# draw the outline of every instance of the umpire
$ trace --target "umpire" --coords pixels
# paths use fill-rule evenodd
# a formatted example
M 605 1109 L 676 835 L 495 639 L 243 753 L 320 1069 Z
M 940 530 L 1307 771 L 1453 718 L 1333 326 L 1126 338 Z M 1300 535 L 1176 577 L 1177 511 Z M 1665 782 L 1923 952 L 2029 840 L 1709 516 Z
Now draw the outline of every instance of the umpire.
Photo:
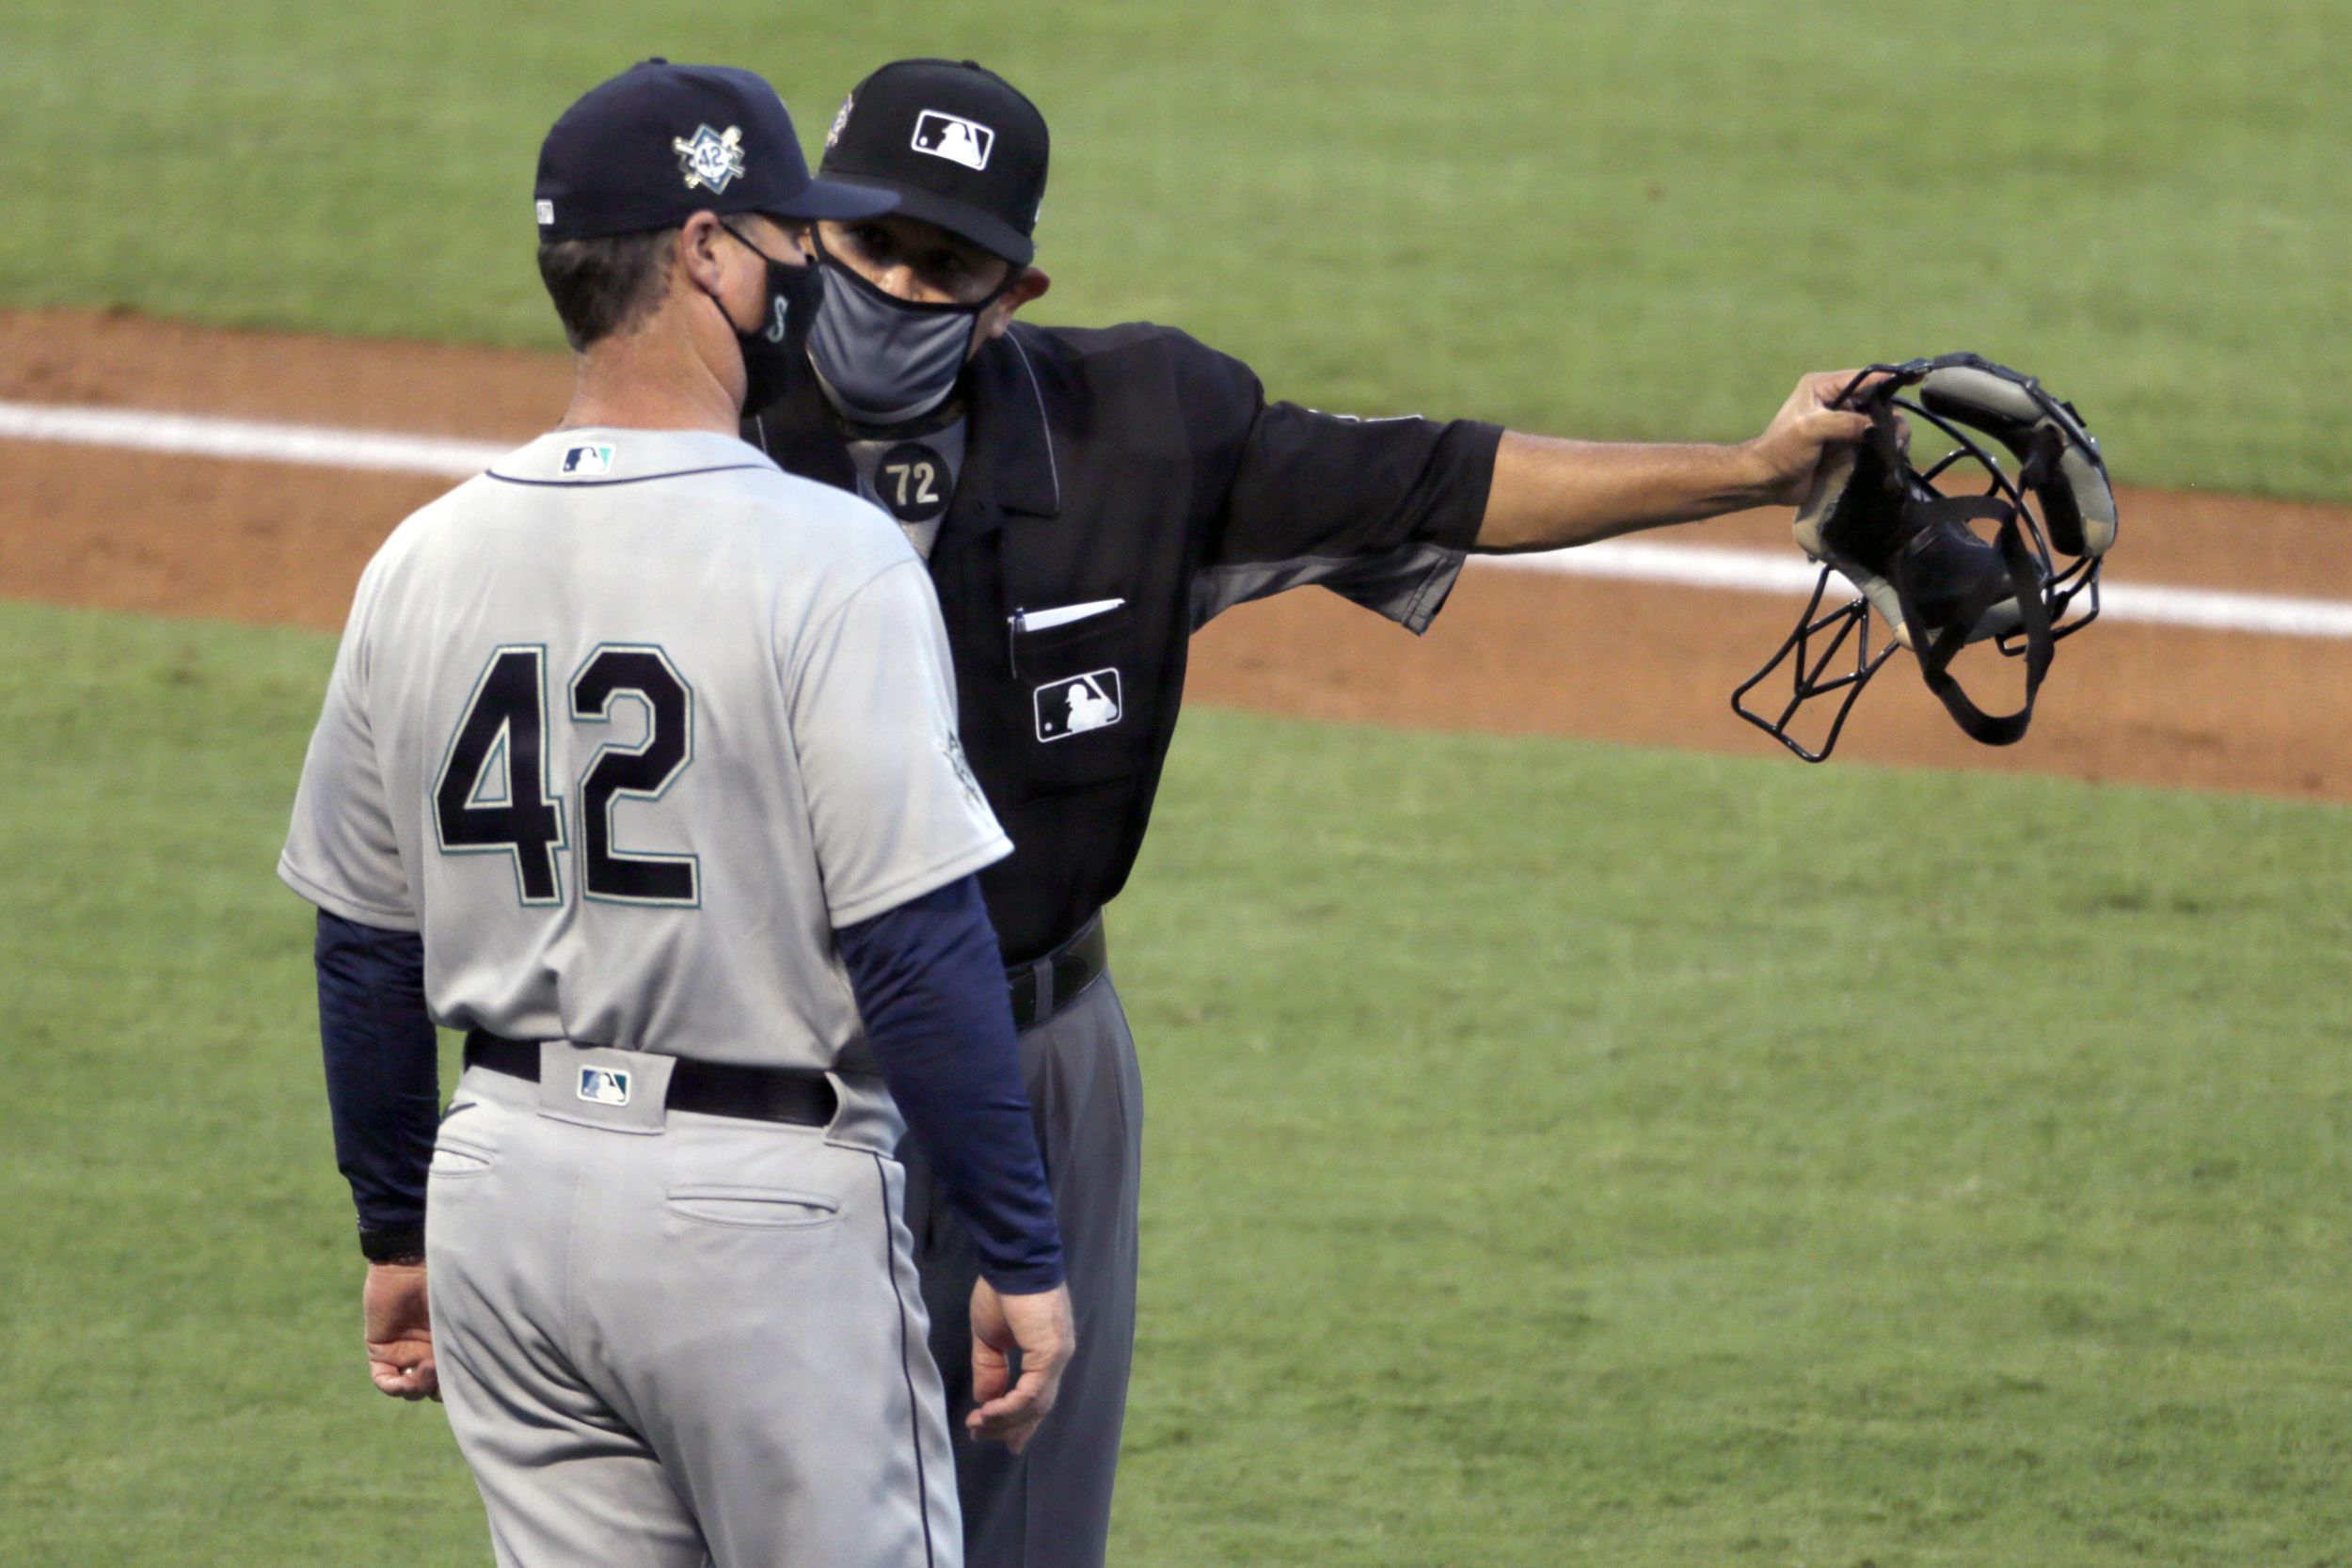
M 1103 1561 L 1133 1342 L 1142 1104 L 1133 1040 L 1107 973 L 1102 909 L 1122 887 L 1141 843 L 1181 700 L 1189 636 L 1225 608 L 1315 582 L 1421 633 L 1429 626 L 1470 551 L 1543 548 L 1799 498 L 1826 443 L 1859 437 L 1867 420 L 1823 406 L 1842 383 L 1835 374 L 1806 377 L 1759 437 L 1739 446 L 1619 446 L 1552 440 L 1464 420 L 1356 420 L 1267 400 L 1249 368 L 1168 327 L 1036 328 L 1012 318 L 1049 288 L 1031 240 L 1048 174 L 1048 132 L 1039 110 L 1008 82 L 973 63 L 920 58 L 886 64 L 857 86 L 832 126 L 819 173 L 897 195 L 892 214 L 814 226 L 825 301 L 808 344 L 815 376 L 746 417 L 744 434 L 791 471 L 860 492 L 893 514 L 928 562 L 953 648 L 964 752 L 1016 851 L 982 874 L 983 892 L 1004 950 L 1025 1072 L 1063 1234 L 1079 1343 L 1054 1418 L 1023 1455 L 965 1441 L 970 1245 L 915 1172 L 909 1201 L 936 1354 L 946 1377 L 969 1560 L 976 1568 L 1084 1568 Z

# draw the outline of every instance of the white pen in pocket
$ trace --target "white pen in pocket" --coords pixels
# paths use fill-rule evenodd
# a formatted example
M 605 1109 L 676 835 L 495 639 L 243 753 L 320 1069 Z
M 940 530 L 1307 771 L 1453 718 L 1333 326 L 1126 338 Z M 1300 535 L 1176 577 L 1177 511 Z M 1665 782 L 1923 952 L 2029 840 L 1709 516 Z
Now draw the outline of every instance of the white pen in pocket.
M 1044 631 L 1113 611 L 1124 606 L 1127 601 L 1120 597 L 1032 610 L 1017 610 L 1010 619 L 1013 631 L 1019 633 Z
M 1110 613 L 1124 608 L 1127 602 L 1122 596 L 1038 610 L 1016 610 L 1008 619 L 1008 655 L 1009 670 L 1016 678 L 1020 675 L 1019 639 L 1023 634 L 1043 632 Z

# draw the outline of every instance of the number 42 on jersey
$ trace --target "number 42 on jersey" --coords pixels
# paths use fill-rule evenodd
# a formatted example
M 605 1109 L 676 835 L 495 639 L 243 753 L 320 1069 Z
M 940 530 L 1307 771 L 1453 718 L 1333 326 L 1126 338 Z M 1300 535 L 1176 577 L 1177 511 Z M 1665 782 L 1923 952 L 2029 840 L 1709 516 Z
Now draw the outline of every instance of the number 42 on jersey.
M 515 643 L 495 649 L 451 738 L 434 792 L 434 814 L 442 853 L 503 853 L 512 856 L 520 902 L 532 907 L 564 903 L 561 854 L 571 847 L 564 799 L 550 782 L 545 647 Z M 592 900 L 677 907 L 699 905 L 699 870 L 696 856 L 623 853 L 613 843 L 612 809 L 620 800 L 659 800 L 692 762 L 693 701 L 691 689 L 660 647 L 607 643 L 596 648 L 570 680 L 566 719 L 576 724 L 609 724 L 618 703 L 633 701 L 645 714 L 645 736 L 635 745 L 607 740 L 591 755 L 576 788 L 582 895 Z

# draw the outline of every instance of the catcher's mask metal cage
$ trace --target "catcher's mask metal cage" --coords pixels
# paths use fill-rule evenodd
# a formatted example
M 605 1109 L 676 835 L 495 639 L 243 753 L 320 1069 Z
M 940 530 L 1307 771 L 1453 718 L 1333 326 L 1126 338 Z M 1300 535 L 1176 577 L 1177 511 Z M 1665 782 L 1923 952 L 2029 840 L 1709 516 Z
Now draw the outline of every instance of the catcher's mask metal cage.
M 2048 395 L 2033 378 L 1969 354 L 1956 354 L 1864 369 L 1832 403 L 1869 413 L 1873 428 L 1858 446 L 1826 460 L 1795 520 L 1797 542 L 1822 568 L 1805 610 L 1781 646 L 1731 695 L 1734 710 L 1809 763 L 1829 756 L 1862 689 L 1899 647 L 1916 653 L 1924 680 L 1963 731 L 1983 744 L 2007 745 L 2024 736 L 2056 643 L 2097 619 L 2102 562 L 2117 532 L 2116 510 L 2103 458 L 2074 407 Z M 1988 715 L 1964 693 L 1948 667 L 1963 646 L 1987 641 L 2025 664 L 2025 701 L 2014 714 Z M 1912 466 L 1899 409 L 1948 436 L 1953 448 L 1922 470 Z M 1800 712 L 1836 702 L 1818 751 L 1790 733 Z M 1776 710 L 1751 705 L 1750 697 L 1785 665 L 1788 695 Z M 1838 575 L 1860 592 L 1826 612 L 1821 607 Z M 1872 609 L 1887 622 L 1887 636 L 1873 646 Z M 1990 543 L 1967 525 L 1979 520 L 1995 525 Z

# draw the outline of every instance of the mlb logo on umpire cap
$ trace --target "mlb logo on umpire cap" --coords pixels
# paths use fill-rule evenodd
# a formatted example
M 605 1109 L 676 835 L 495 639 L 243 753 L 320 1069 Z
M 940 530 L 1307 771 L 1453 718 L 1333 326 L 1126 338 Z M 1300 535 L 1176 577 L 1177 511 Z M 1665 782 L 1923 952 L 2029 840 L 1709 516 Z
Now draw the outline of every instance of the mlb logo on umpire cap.
M 919 114 L 911 142 L 913 149 L 978 170 L 986 169 L 994 144 L 995 132 L 978 121 L 928 108 Z
M 630 1102 L 630 1073 L 623 1069 L 581 1066 L 579 1071 L 578 1098 L 582 1101 L 605 1105 L 625 1106 Z
M 899 196 L 898 214 L 939 226 L 1016 264 L 1026 265 L 1035 254 L 1033 231 L 1046 182 L 1050 137 L 1038 107 L 1003 79 L 971 61 L 923 58 L 894 61 L 876 70 L 855 87 L 828 135 L 820 176 Z

